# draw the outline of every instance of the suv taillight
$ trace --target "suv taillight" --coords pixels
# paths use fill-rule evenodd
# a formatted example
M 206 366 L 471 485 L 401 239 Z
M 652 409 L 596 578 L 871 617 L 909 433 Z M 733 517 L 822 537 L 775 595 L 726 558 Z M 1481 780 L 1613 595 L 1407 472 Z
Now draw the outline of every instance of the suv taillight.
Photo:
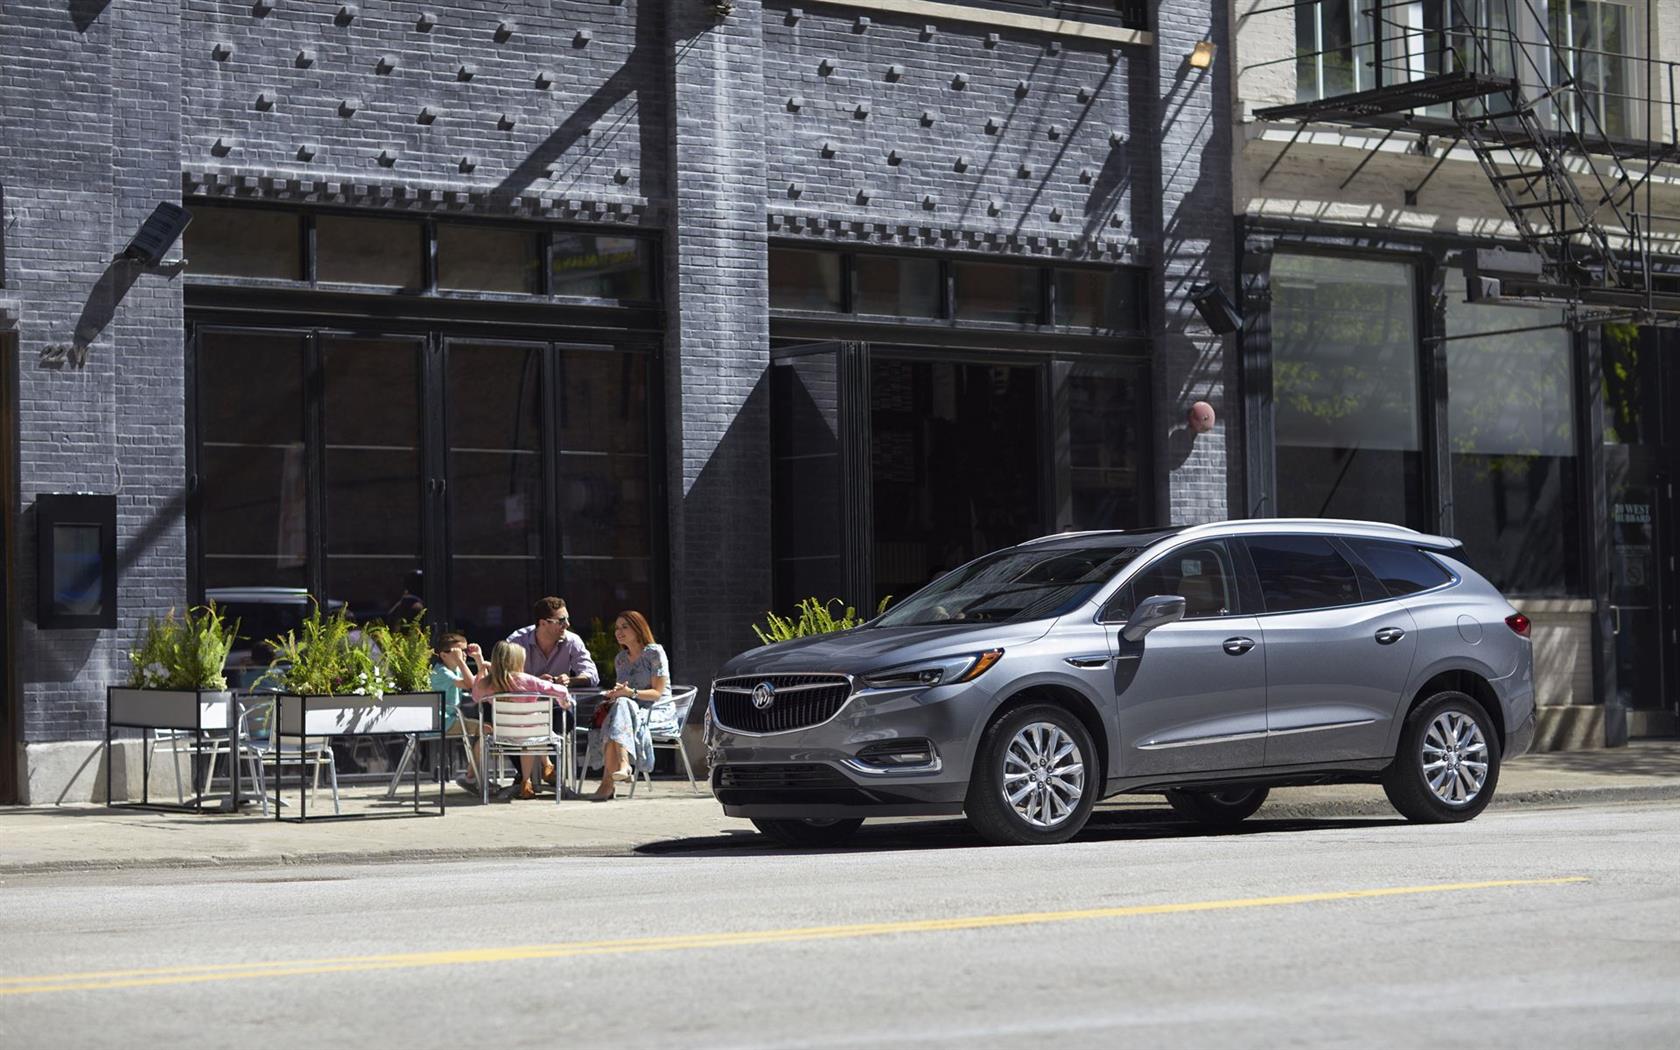
M 1505 619 L 1506 624 L 1519 636 L 1528 637 L 1530 633 L 1531 622 L 1528 617 L 1520 613 L 1515 613 Z

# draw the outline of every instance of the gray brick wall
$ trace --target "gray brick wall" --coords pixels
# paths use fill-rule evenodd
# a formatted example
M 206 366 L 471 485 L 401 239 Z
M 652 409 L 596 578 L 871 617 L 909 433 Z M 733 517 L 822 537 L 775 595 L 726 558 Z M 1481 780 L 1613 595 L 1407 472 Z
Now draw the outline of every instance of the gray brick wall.
M 504 210 L 521 196 L 641 205 L 662 194 L 660 9 L 656 0 L 526 0 L 491 5 L 464 0 L 382 0 L 360 3 L 354 19 L 339 17 L 340 0 L 279 0 L 268 9 L 246 0 L 184 0 L 185 39 L 180 61 L 186 97 L 182 163 L 188 170 L 447 190 L 481 195 L 479 210 Z
M 17 395 L 19 506 L 11 508 L 18 556 L 13 572 L 23 740 L 40 741 L 91 737 L 103 731 L 103 687 L 127 666 L 123 655 L 141 618 L 184 601 L 184 540 L 178 500 L 184 475 L 180 282 L 111 262 L 156 203 L 179 198 L 180 81 L 167 57 L 179 51 L 179 8 L 167 0 L 141 0 L 110 6 L 9 0 L 0 10 L 0 39 L 6 40 L 7 62 L 0 69 L 0 178 L 6 183 L 7 295 L 21 301 Z M 114 492 L 118 495 L 121 627 L 116 631 L 38 631 L 34 626 L 33 497 L 52 491 Z
M 749 624 L 761 618 L 770 603 L 769 421 L 766 372 L 769 358 L 765 185 L 764 41 L 759 3 L 744 0 L 727 19 L 715 20 L 701 3 L 671 5 L 667 27 L 673 103 L 670 140 L 675 214 L 667 260 L 666 418 L 672 422 L 669 456 L 670 544 L 675 653 L 678 677 L 705 681 L 725 659 L 752 643 Z

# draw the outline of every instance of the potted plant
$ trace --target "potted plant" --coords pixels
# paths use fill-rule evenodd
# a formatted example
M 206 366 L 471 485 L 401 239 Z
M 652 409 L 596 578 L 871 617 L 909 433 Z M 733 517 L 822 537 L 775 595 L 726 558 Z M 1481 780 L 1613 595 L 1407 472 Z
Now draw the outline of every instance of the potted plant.
M 110 725 L 204 731 L 231 728 L 232 694 L 224 674 L 224 665 L 236 639 L 238 622 L 229 623 L 213 603 L 190 609 L 179 619 L 172 609 L 164 618 L 148 617 L 139 646 L 129 653 L 131 668 L 127 685 L 108 688 L 107 717 Z
M 278 733 L 308 737 L 437 732 L 442 728 L 441 693 L 429 689 L 431 642 L 419 616 L 391 628 L 381 623 L 358 629 L 342 607 L 325 616 L 317 604 L 298 628 L 270 641 L 275 656 L 262 680 L 276 686 L 283 697 L 299 697 L 300 703 L 278 703 Z

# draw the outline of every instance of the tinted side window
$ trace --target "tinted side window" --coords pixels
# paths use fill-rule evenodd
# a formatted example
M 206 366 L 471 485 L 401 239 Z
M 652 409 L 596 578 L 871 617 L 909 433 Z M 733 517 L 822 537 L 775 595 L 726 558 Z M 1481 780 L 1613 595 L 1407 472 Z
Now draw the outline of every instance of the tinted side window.
M 1186 599 L 1185 619 L 1207 618 L 1228 615 L 1237 610 L 1237 586 L 1228 551 L 1223 543 L 1207 543 L 1175 550 L 1154 561 L 1129 583 L 1104 610 L 1101 618 L 1106 622 L 1118 622 L 1128 619 L 1138 599 L 1159 595 L 1180 596 Z
M 1361 595 L 1354 570 L 1325 538 L 1310 536 L 1253 537 L 1246 541 L 1259 579 L 1266 611 L 1272 613 L 1323 608 L 1359 603 Z
M 1417 549 L 1404 544 L 1360 539 L 1344 539 L 1386 588 L 1390 596 L 1400 597 L 1439 586 L 1450 581 L 1451 576 L 1439 563 Z

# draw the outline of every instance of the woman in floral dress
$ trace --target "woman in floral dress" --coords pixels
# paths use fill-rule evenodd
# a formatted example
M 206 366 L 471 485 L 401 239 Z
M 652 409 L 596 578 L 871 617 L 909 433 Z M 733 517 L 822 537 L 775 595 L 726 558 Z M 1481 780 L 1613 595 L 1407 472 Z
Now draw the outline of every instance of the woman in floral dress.
M 619 613 L 612 630 L 621 650 L 615 658 L 615 685 L 601 697 L 590 733 L 586 766 L 599 766 L 603 771 L 600 787 L 590 798 L 593 802 L 613 799 L 616 784 L 629 781 L 637 768 L 650 768 L 652 761 L 652 733 L 677 733 L 675 706 L 672 699 L 670 670 L 665 650 L 656 643 L 645 616 L 635 610 Z

